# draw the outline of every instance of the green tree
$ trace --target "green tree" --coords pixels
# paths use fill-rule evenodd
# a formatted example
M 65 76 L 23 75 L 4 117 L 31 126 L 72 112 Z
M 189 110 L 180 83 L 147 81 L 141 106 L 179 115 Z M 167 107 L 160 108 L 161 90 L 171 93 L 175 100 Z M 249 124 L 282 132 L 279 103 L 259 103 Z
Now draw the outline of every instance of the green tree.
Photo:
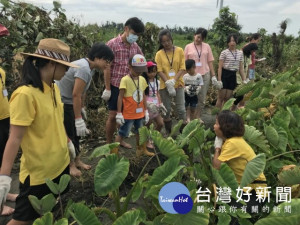
M 229 7 L 225 7 L 221 9 L 219 13 L 219 17 L 214 20 L 214 25 L 213 23 L 211 32 L 213 33 L 213 44 L 219 48 L 223 49 L 225 45 L 226 47 L 226 39 L 229 34 L 234 33 L 239 33 L 242 27 L 242 26 L 238 24 L 236 14 L 230 11 Z

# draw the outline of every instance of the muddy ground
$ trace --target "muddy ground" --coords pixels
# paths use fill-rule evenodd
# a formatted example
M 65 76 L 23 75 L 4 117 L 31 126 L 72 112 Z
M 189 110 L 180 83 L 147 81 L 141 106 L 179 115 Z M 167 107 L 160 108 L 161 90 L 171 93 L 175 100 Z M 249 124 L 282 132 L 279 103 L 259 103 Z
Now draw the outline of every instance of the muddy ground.
M 92 169 L 89 171 L 84 171 L 83 176 L 79 178 L 72 177 L 70 184 L 70 189 L 68 193 L 63 196 L 63 201 L 65 205 L 70 198 L 75 202 L 79 202 L 83 201 L 90 207 L 100 206 L 115 209 L 110 198 L 97 196 L 94 191 L 94 177 L 93 179 L 94 170 L 100 158 L 90 161 L 88 158 L 94 148 L 105 144 L 104 134 L 99 137 L 92 136 L 87 140 L 83 141 L 82 145 L 83 147 L 83 153 L 82 157 L 83 161 L 92 165 Z M 135 154 L 135 136 L 131 136 L 125 141 L 129 142 L 134 148 L 127 150 L 129 149 L 120 148 L 119 155 L 127 157 L 130 161 L 130 171 L 124 183 L 121 185 L 120 190 L 121 195 L 126 196 L 131 187 L 131 183 L 134 182 L 147 160 L 147 157 L 144 156 L 138 161 Z M 12 171 L 12 182 L 11 193 L 18 193 L 18 186 L 19 158 L 17 158 Z M 210 109 L 206 109 L 204 114 L 201 117 L 207 127 L 212 127 L 215 121 L 215 116 L 211 115 Z M 145 171 L 151 174 L 154 169 L 158 166 L 156 160 L 152 160 Z M 3 225 L 7 223 L 11 218 L 11 216 L 0 216 L 0 224 Z M 104 224 L 111 225 L 111 221 L 105 216 L 100 216 L 100 221 Z M 99 123 L 104 126 L 105 116 L 102 116 L 106 113 L 102 110 L 96 114 L 101 114 L 100 119 L 103 123 Z M 140 203 L 136 203 L 129 206 L 132 207 L 138 208 Z M 14 208 L 14 202 L 7 202 L 6 204 Z M 58 211 L 56 208 L 55 214 L 59 219 Z M 94 126 L 93 129 L 97 129 L 100 127 Z

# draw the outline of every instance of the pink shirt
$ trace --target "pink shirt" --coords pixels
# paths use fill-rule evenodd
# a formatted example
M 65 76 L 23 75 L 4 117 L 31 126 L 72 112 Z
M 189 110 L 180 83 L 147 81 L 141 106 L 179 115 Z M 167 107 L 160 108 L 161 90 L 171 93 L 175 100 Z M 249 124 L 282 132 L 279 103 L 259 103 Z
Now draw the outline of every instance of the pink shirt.
M 111 65 L 111 84 L 116 87 L 119 87 L 121 79 L 126 75 L 129 74 L 129 70 L 128 63 L 130 57 L 136 54 L 143 54 L 140 48 L 137 44 L 136 42 L 132 43 L 129 47 L 122 41 L 121 35 L 119 35 L 119 36 L 108 41 L 107 44 L 112 50 L 114 54 L 114 59 Z
M 251 54 L 251 60 L 252 64 L 249 65 L 250 70 L 251 69 L 255 69 L 255 60 L 256 54 L 254 50 Z
M 208 64 L 209 62 L 214 61 L 214 58 L 210 47 L 209 44 L 202 42 L 202 44 L 201 45 L 197 45 L 195 46 L 194 42 L 190 43 L 191 44 L 186 45 L 184 52 L 185 56 L 185 59 L 194 59 L 196 63 L 196 73 L 200 73 L 202 76 L 210 71 Z M 200 61 L 201 65 L 200 67 L 199 63 Z

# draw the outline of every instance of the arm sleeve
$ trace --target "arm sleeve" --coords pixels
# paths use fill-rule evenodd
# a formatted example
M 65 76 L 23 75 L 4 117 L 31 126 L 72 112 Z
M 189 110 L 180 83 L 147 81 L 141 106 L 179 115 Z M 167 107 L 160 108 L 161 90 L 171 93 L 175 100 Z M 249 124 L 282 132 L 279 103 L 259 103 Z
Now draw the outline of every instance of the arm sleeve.
M 12 125 L 27 126 L 31 125 L 34 119 L 36 114 L 36 110 L 34 106 L 35 104 L 33 97 L 29 94 L 25 93 L 16 92 L 11 96 L 10 103 L 10 122 Z
M 226 50 L 222 51 L 220 55 L 219 60 L 221 60 L 225 61 L 226 57 Z
M 126 87 L 126 76 L 122 78 L 120 84 L 119 89 L 126 89 L 127 85 Z
M 199 82 L 198 86 L 200 86 L 204 85 L 203 79 L 201 74 L 197 74 L 198 77 L 196 78 L 199 78 Z
M 76 71 L 74 75 L 75 78 L 79 78 L 85 82 L 85 83 L 89 83 L 91 78 L 90 72 L 89 72 L 87 67 L 83 66 L 84 67 L 81 67 L 77 69 L 76 70 Z
M 236 146 L 234 146 L 234 144 L 230 142 L 225 142 L 222 147 L 220 156 L 217 158 L 221 161 L 225 162 L 231 160 L 231 159 L 239 157 L 240 155 Z
M 184 53 L 182 48 L 180 48 L 180 58 L 181 62 L 180 60 L 180 66 L 179 70 L 186 70 L 185 61 Z
M 162 61 L 160 56 L 160 52 L 159 50 L 156 54 L 155 59 L 155 61 L 157 65 L 157 72 L 163 72 Z

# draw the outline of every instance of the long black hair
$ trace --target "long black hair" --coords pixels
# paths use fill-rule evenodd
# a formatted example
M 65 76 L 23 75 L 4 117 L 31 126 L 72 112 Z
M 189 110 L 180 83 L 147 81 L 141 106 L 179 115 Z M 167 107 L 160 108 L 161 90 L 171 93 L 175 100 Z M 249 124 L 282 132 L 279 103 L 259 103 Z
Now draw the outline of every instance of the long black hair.
M 158 35 L 159 46 L 158 50 L 164 49 L 163 48 L 162 41 L 162 37 L 166 35 L 166 36 L 170 37 L 169 38 L 172 42 L 173 45 L 173 39 L 171 33 L 168 29 L 164 29 L 160 31 Z
M 147 73 L 147 72 L 143 72 L 142 75 L 145 79 L 148 85 L 148 86 L 145 90 L 145 95 L 148 96 L 149 96 L 149 79 Z M 156 66 L 152 65 L 154 66 L 148 67 L 148 72 L 148 73 L 153 72 L 154 69 L 158 67 Z M 158 79 L 157 73 L 156 76 L 154 77 L 154 81 L 155 79 L 157 89 L 158 89 Z M 154 61 L 150 61 L 153 62 L 155 65 L 155 62 Z M 159 90 L 157 90 L 158 93 Z
M 44 89 L 41 77 L 40 70 L 48 64 L 50 60 L 37 57 L 29 56 L 28 56 L 25 61 L 23 65 L 22 71 L 22 75 L 21 80 L 18 86 L 19 87 L 25 85 L 31 85 L 34 87 L 39 88 L 43 93 L 44 91 Z

